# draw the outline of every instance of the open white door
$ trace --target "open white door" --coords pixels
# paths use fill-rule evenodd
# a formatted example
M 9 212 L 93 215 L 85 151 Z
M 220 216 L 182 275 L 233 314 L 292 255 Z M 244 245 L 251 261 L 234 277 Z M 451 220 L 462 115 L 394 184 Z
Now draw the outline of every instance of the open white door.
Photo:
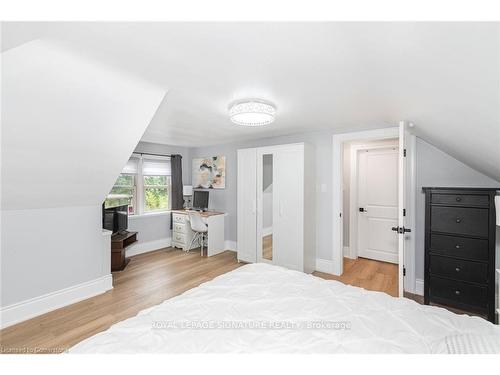
M 407 127 L 405 121 L 401 121 L 399 124 L 399 157 L 398 180 L 398 228 L 392 228 L 398 232 L 398 263 L 399 273 L 398 282 L 399 296 L 403 297 L 404 290 L 405 242 L 405 234 L 412 231 L 407 226 L 407 219 L 405 206 L 406 202 L 406 196 L 407 166 L 406 160 L 407 138 Z

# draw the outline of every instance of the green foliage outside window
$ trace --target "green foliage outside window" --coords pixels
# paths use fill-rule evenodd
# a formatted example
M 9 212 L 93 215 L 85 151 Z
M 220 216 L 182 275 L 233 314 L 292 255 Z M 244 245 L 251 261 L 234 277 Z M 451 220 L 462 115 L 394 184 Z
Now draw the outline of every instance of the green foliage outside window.
M 144 210 L 146 212 L 168 210 L 170 206 L 169 201 L 170 176 L 143 176 Z M 125 205 L 129 205 L 129 214 L 135 214 L 136 195 L 135 175 L 130 175 L 120 174 L 116 181 L 105 202 L 105 208 Z
M 105 202 L 105 208 L 118 206 L 125 205 L 129 205 L 129 214 L 134 214 L 135 212 L 134 196 L 135 190 L 135 184 L 134 175 L 128 175 L 120 174 L 116 181 Z
M 170 180 L 169 176 L 144 176 L 144 210 L 146 211 L 167 210 L 169 207 L 169 195 L 168 195 Z

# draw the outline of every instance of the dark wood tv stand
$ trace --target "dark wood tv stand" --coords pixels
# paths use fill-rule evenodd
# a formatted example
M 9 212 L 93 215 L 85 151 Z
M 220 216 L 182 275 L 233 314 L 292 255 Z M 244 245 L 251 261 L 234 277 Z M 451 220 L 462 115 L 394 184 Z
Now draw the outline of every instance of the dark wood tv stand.
M 125 255 L 126 247 L 136 242 L 137 242 L 137 232 L 129 232 L 125 231 L 120 233 L 116 233 L 111 236 L 111 272 L 122 271 L 126 266 L 129 263 L 130 259 L 126 258 Z

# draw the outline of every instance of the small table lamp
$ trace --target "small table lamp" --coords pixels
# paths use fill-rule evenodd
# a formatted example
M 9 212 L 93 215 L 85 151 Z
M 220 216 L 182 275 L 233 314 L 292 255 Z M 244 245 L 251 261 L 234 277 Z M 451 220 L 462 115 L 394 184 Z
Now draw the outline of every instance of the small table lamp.
M 184 208 L 190 208 L 191 206 L 191 198 L 193 194 L 193 186 L 188 185 L 184 185 L 183 188 L 184 204 Z

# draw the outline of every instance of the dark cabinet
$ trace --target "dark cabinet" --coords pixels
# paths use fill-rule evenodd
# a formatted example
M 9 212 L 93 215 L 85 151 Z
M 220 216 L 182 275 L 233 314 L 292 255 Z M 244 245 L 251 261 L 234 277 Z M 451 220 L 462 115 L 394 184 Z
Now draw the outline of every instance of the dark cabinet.
M 495 243 L 496 222 L 494 198 L 499 189 L 423 187 L 426 197 L 425 258 L 424 300 L 426 304 L 437 303 L 484 315 L 490 321 L 495 322 Z

